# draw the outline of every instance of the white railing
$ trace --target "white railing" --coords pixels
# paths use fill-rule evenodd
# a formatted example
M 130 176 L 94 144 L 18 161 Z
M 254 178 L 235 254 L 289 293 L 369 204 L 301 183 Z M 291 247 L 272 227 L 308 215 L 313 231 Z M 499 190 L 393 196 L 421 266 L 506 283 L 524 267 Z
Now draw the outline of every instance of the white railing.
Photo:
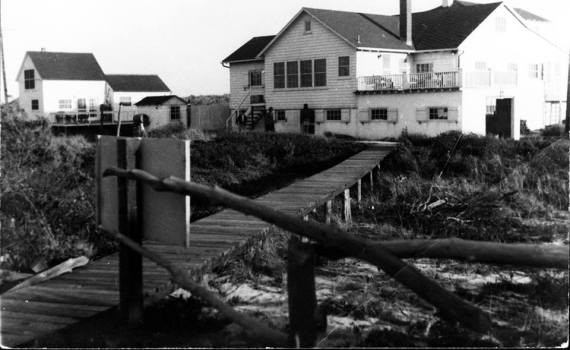
M 458 71 L 453 71 L 449 72 L 435 72 L 421 73 L 399 74 L 372 76 L 358 77 L 358 91 L 406 90 L 449 88 L 457 88 L 461 86 L 461 79 Z
M 49 120 L 56 124 L 64 124 L 68 125 L 79 124 L 98 124 L 102 122 L 106 124 L 117 124 L 119 121 L 119 117 L 121 122 L 132 122 L 136 111 L 134 110 L 120 110 L 120 117 L 118 111 L 96 112 L 98 111 L 62 111 L 53 113 L 49 113 Z

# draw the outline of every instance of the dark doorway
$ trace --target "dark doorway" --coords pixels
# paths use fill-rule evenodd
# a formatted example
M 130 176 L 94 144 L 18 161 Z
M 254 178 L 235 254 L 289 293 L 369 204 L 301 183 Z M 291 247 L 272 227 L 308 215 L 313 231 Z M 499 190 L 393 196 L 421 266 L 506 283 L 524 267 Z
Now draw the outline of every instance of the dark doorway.
M 492 115 L 487 115 L 486 120 L 486 133 L 496 135 L 503 138 L 508 138 L 512 137 L 512 98 L 507 98 L 503 99 L 496 99 L 496 112 Z
M 301 132 L 304 134 L 315 134 L 315 111 L 312 109 L 308 108 L 307 104 L 306 103 L 300 113 Z

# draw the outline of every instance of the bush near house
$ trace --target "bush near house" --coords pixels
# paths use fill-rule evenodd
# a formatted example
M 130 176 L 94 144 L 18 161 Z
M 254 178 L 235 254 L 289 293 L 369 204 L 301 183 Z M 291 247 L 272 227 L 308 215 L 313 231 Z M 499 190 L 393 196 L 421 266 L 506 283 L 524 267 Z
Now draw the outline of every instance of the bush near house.
M 2 195 L 0 217 L 2 228 L 2 250 L 0 254 L 0 267 L 28 271 L 37 260 L 45 259 L 49 266 L 73 256 L 84 255 L 91 257 L 104 255 L 115 249 L 115 243 L 97 233 L 94 220 L 95 201 L 94 190 L 94 165 L 95 145 L 78 136 L 68 137 L 54 137 L 47 122 L 25 122 L 18 119 L 3 120 L 2 131 L 2 142 L 1 177 Z M 192 179 L 200 183 L 220 186 L 246 195 L 255 196 L 296 177 L 321 170 L 360 150 L 362 146 L 344 142 L 296 135 L 235 134 L 225 136 L 209 142 L 199 141 L 207 138 L 193 130 L 184 130 L 175 124 L 150 133 L 155 137 L 176 137 L 195 140 L 192 146 Z M 204 209 L 207 205 L 193 200 L 193 216 L 205 215 Z

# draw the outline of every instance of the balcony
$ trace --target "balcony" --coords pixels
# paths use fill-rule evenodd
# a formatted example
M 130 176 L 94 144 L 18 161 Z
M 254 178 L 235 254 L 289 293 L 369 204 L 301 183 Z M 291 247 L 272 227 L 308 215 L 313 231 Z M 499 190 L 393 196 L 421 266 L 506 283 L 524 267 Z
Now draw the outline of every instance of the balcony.
M 105 124 L 118 124 L 119 120 L 119 116 L 118 111 L 96 112 L 98 111 L 60 111 L 62 112 L 50 113 L 48 119 L 52 121 L 56 125 L 83 125 L 98 124 L 96 125 Z M 120 119 L 122 123 L 131 123 L 135 114 L 135 110 L 121 110 L 120 115 Z
M 461 86 L 461 76 L 459 71 L 453 71 L 449 72 L 433 72 L 405 74 L 399 74 L 372 76 L 358 77 L 358 92 L 366 92 L 370 91 L 383 93 L 424 91 L 443 90 L 458 90 Z

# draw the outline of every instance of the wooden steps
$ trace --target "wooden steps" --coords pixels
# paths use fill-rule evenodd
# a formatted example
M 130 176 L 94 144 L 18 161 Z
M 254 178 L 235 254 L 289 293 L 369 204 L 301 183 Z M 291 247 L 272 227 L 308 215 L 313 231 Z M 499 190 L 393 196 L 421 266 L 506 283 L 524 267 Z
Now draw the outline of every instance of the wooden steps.
M 0 296 L 2 345 L 11 347 L 28 344 L 33 340 L 87 319 L 118 305 L 119 297 L 118 254 L 112 254 L 66 274 L 40 284 L 14 291 L 9 291 Z M 184 267 L 196 275 L 206 272 L 216 260 L 234 251 L 250 240 L 268 230 L 271 225 L 251 216 L 245 215 L 234 210 L 226 210 L 192 223 L 190 233 L 190 248 L 163 245 L 155 242 L 144 241 L 145 247 Z M 321 173 L 296 182 L 286 187 L 260 197 L 256 201 L 280 210 L 302 216 L 331 200 L 355 184 L 373 170 L 389 152 L 389 148 L 378 148 L 364 151 Z M 173 291 L 174 287 L 166 270 L 147 259 L 143 259 L 143 273 L 145 304 L 149 304 Z

